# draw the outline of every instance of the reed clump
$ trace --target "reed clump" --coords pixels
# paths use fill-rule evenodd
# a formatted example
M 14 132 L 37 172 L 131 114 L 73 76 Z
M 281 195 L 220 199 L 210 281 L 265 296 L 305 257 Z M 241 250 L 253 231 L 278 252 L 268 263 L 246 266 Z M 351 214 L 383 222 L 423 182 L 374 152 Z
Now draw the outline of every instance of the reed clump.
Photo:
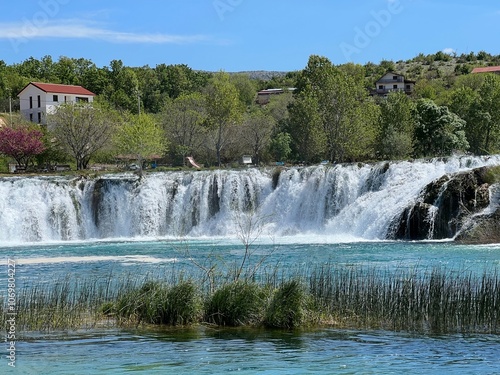
M 242 280 L 237 280 L 224 285 L 215 291 L 212 295 L 207 298 L 205 309 L 205 321 L 219 326 L 230 326 L 235 327 L 239 326 L 256 325 L 261 321 L 265 311 L 270 292 L 269 288 L 261 286 L 256 283 Z
M 132 274 L 124 278 L 106 277 L 98 280 L 65 278 L 49 283 L 25 285 L 18 294 L 16 324 L 20 331 L 47 331 L 59 329 L 76 329 L 84 327 L 95 327 L 104 323 L 114 326 L 154 325 L 181 326 L 196 324 L 207 324 L 221 326 L 246 326 L 289 329 L 317 326 L 327 326 L 341 328 L 382 329 L 401 331 L 443 333 L 500 333 L 500 278 L 497 270 L 485 271 L 481 274 L 465 271 L 460 272 L 441 269 L 404 269 L 392 270 L 373 267 L 351 267 L 329 264 L 308 270 L 306 275 L 292 275 L 285 270 L 273 272 L 273 279 L 266 274 L 252 274 L 252 278 L 244 279 L 218 278 L 218 284 L 207 287 L 207 278 L 199 274 L 186 280 L 184 272 L 167 280 L 156 278 L 137 279 Z M 9 316 L 4 313 L 2 317 L 4 326 Z
M 202 313 L 202 299 L 194 283 L 190 281 L 181 282 L 175 285 L 169 285 L 155 281 L 148 281 L 142 286 L 129 291 L 120 296 L 114 305 L 105 304 L 109 313 L 114 313 L 121 323 L 128 322 L 168 325 L 173 326 L 194 324 L 199 321 Z
M 263 321 L 263 325 L 270 328 L 281 328 L 290 329 L 299 328 L 309 324 L 308 318 L 313 310 L 310 308 L 311 300 L 311 295 L 308 294 L 303 284 L 297 279 L 293 279 L 283 283 L 273 294 L 269 304 Z

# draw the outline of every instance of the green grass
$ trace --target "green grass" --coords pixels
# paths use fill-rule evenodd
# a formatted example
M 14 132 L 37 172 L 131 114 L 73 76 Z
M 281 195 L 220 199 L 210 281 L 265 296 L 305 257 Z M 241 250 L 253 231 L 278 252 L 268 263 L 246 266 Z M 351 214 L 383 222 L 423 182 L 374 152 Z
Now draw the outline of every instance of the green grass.
M 270 293 L 269 288 L 264 287 L 253 282 L 243 281 L 234 281 L 234 282 L 224 285 L 215 291 L 207 300 L 205 311 L 205 321 L 209 323 L 221 326 L 230 326 L 234 327 L 238 326 L 255 325 L 262 321 Z

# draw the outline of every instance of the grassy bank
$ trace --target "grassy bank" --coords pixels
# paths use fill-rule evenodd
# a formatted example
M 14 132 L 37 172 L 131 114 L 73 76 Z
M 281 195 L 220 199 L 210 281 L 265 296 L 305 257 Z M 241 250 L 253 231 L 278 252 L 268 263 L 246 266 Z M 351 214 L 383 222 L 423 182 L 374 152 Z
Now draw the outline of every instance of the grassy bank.
M 66 278 L 50 283 L 25 287 L 18 291 L 16 325 L 18 331 L 46 331 L 66 329 L 92 328 L 105 324 L 109 326 L 124 327 L 143 325 L 181 326 L 201 324 L 230 327 L 243 326 L 288 329 L 323 327 L 374 329 L 431 333 L 500 333 L 500 278 L 496 270 L 479 275 L 467 271 L 459 273 L 439 269 L 391 272 L 375 268 L 340 268 L 334 265 L 326 265 L 308 272 L 308 276 L 278 277 L 260 278 L 264 281 L 221 278 L 215 286 L 208 286 L 204 277 L 169 276 L 169 280 L 149 279 L 138 280 L 130 276 L 118 279 L 112 276 L 99 280 Z M 8 317 L 3 306 L 2 316 L 4 326 Z

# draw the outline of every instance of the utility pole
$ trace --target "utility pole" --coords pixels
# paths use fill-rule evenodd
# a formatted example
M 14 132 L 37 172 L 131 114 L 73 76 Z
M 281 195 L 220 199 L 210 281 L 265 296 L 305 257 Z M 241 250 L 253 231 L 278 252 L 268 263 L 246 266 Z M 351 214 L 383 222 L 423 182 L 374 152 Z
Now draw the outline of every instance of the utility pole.
M 141 108 L 140 93 L 139 89 L 137 86 L 137 91 L 138 107 L 138 113 L 140 116 L 141 112 Z
M 12 126 L 12 101 L 11 94 L 11 90 L 9 87 L 8 91 L 9 99 L 9 114 L 10 124 L 8 125 Z

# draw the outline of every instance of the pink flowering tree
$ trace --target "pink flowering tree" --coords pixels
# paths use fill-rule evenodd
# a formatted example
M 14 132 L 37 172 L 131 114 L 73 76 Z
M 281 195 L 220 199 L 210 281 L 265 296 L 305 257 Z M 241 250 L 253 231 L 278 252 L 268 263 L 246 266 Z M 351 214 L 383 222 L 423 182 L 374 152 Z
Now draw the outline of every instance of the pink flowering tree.
M 25 167 L 26 168 L 33 157 L 43 152 L 45 148 L 43 141 L 43 135 L 42 131 L 36 129 L 24 128 L 15 129 L 7 127 L 0 128 L 0 153 L 11 157 L 16 160 L 17 164 Z

